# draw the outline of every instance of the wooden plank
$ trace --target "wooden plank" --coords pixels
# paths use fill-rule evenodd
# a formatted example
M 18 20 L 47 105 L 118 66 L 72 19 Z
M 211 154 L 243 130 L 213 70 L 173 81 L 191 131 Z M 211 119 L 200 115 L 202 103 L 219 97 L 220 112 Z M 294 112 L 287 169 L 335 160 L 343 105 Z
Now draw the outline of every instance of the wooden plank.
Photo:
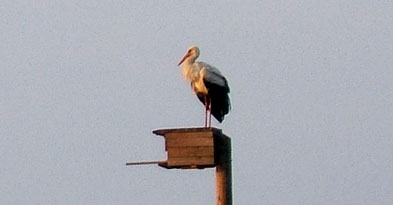
M 163 129 L 159 129 L 153 130 L 153 133 L 157 135 L 163 135 L 161 136 L 168 134 L 166 133 L 171 133 L 173 132 L 178 133 L 183 132 L 196 132 L 211 131 L 215 133 L 221 133 L 222 131 L 223 130 L 212 127 L 210 128 L 202 127 L 192 127 L 190 128 L 177 128 Z
M 166 140 L 166 147 L 168 151 L 171 147 L 189 147 L 208 146 L 213 146 L 214 144 L 214 142 L 213 138 L 191 138 L 186 140 L 182 139 Z
M 213 137 L 213 133 L 210 131 L 203 131 L 201 132 L 178 132 L 166 133 L 165 135 L 165 139 L 167 140 L 181 138 L 179 139 L 197 138 L 211 138 Z
M 214 158 L 212 157 L 185 157 L 187 158 L 180 157 L 176 157 L 174 158 L 168 159 L 168 166 L 187 166 L 206 165 L 213 165 L 214 163 Z
M 214 157 L 214 147 L 212 146 L 203 146 L 199 147 L 178 147 L 172 148 L 168 150 L 168 158 L 177 157 L 189 157 L 206 156 L 210 156 Z

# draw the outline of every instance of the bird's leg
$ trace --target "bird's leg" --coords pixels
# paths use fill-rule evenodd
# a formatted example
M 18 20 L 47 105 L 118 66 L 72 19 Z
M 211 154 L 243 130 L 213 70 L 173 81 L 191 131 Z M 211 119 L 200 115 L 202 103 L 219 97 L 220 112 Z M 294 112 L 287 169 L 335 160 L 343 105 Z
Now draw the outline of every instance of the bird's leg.
M 211 100 L 209 96 L 209 108 L 208 106 L 209 112 L 209 129 L 211 126 Z
M 208 110 L 208 105 L 207 98 L 205 95 L 204 99 L 205 109 L 205 127 L 207 127 L 207 120 L 208 112 L 207 114 Z

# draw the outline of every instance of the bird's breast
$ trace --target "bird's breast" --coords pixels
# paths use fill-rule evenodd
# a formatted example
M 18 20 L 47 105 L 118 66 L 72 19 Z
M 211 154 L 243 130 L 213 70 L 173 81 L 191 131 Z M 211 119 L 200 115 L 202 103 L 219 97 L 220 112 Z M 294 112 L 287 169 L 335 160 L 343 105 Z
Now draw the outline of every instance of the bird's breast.
M 200 93 L 206 95 L 208 94 L 208 91 L 203 81 L 203 78 L 199 78 L 199 80 L 194 82 L 192 82 L 192 87 L 195 93 Z
M 205 73 L 203 67 L 202 69 L 200 68 L 195 64 L 186 64 L 183 68 L 183 76 L 190 82 L 193 89 L 195 93 L 199 93 L 207 95 L 208 93 L 208 91 L 205 85 L 203 80 L 204 76 Z

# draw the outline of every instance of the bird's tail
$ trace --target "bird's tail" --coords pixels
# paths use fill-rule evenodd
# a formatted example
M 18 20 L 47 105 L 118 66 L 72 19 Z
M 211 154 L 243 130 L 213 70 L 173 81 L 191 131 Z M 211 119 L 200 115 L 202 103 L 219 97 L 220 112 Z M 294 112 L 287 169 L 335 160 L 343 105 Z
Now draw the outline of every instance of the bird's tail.
M 230 100 L 228 94 L 226 93 L 222 93 L 219 95 L 212 95 L 211 100 L 211 114 L 221 123 L 224 119 L 225 115 L 228 114 L 231 108 L 230 104 Z

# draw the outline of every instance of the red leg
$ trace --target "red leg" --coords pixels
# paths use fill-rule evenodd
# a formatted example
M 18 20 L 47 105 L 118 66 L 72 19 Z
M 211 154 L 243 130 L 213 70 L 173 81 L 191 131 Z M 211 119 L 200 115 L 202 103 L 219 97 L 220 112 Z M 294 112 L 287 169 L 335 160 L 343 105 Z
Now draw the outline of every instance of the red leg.
M 209 99 L 209 129 L 211 126 L 211 99 Z
M 205 127 L 207 127 L 207 124 L 208 110 L 207 98 L 205 95 L 204 99 L 205 97 Z

